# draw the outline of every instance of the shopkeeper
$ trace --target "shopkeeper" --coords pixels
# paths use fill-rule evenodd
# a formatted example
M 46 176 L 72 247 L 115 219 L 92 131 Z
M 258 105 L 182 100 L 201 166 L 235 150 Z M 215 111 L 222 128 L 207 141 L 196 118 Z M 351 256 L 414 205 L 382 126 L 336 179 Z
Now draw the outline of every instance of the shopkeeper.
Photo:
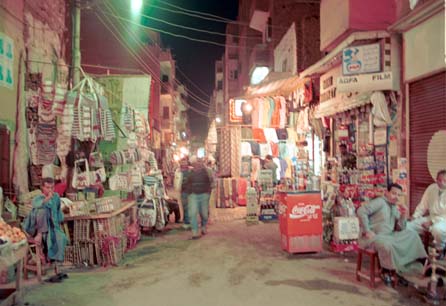
M 347 150 L 347 145 L 345 144 L 340 144 L 339 149 L 340 149 L 341 157 L 341 164 L 343 168 L 352 169 L 356 169 L 356 156 Z
M 54 192 L 54 180 L 51 178 L 43 178 L 41 185 L 42 194 L 35 197 L 32 201 L 32 210 L 26 218 L 24 222 L 24 230 L 33 237 L 36 243 L 41 244 L 44 252 L 48 260 L 53 261 L 64 261 L 64 252 L 67 241 L 66 237 L 60 226 L 60 225 L 64 218 L 61 208 L 60 198 L 58 194 Z

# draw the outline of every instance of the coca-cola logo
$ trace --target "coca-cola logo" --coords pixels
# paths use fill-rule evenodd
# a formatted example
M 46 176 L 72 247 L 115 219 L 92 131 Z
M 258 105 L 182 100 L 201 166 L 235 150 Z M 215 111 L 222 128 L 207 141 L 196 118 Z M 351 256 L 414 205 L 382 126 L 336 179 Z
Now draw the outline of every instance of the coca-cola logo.
M 305 219 L 309 220 L 314 219 L 318 219 L 318 215 L 317 211 L 320 209 L 320 205 L 312 204 L 297 203 L 299 204 L 295 205 L 294 205 L 289 216 L 290 219 Z

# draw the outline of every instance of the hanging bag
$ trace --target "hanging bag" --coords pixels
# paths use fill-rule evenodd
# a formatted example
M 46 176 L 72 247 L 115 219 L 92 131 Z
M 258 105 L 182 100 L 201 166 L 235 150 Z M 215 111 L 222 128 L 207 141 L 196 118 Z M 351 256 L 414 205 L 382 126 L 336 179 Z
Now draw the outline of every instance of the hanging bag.
M 90 182 L 91 178 L 89 171 L 89 167 L 88 163 L 86 159 L 80 159 L 75 161 L 73 171 L 74 171 L 72 183 L 72 187 L 76 189 L 84 189 L 89 186 L 90 186 Z

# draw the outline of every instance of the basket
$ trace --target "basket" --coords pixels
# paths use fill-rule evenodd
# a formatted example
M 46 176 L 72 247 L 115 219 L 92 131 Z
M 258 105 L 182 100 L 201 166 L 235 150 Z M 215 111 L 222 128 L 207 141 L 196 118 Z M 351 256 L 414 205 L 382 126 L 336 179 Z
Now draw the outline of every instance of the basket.
M 112 196 L 113 197 L 108 197 L 97 199 L 96 199 L 94 203 L 95 203 L 96 211 L 98 214 L 110 212 L 119 209 L 121 205 L 121 201 L 118 197 Z

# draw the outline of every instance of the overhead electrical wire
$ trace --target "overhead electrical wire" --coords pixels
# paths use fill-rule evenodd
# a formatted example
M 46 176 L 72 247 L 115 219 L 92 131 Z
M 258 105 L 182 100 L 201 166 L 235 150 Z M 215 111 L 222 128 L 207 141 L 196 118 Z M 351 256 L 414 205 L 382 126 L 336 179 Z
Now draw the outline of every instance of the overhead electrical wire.
M 150 7 L 154 7 L 163 10 L 178 14 L 185 15 L 215 22 L 236 24 L 244 26 L 249 26 L 250 23 L 237 20 L 228 19 L 223 17 L 202 12 L 199 11 L 186 9 L 175 5 L 176 8 L 180 9 L 180 11 L 163 7 L 152 3 L 148 3 L 144 6 Z M 272 28 L 283 29 L 287 29 L 290 27 L 286 27 L 275 25 L 271 25 Z M 168 4 L 164 1 L 162 3 L 169 6 L 174 7 L 172 4 Z M 205 17 L 207 16 L 216 16 L 214 17 Z
M 112 16 L 118 19 L 120 19 L 136 25 L 154 31 L 162 33 L 168 35 L 193 41 L 198 42 L 210 44 L 223 47 L 227 47 L 227 45 L 222 43 L 220 43 L 213 41 L 202 39 L 193 38 L 185 35 L 172 33 L 172 32 L 167 31 L 144 25 L 141 25 L 141 24 L 128 19 L 117 15 L 108 13 L 104 13 Z
M 210 98 L 209 94 L 206 93 L 197 85 L 188 77 L 187 76 L 179 67 L 176 67 L 179 73 L 191 84 L 201 93 L 207 98 Z
M 232 22 L 233 20 L 216 15 L 204 12 L 201 12 L 188 9 L 172 4 L 166 1 L 158 1 L 165 5 L 178 9 L 182 11 L 188 12 L 205 16 L 213 17 L 213 18 L 228 22 Z
M 144 14 L 139 14 L 139 15 L 147 19 L 151 19 L 171 26 L 180 28 L 199 32 L 208 34 L 221 36 L 225 37 L 228 35 L 225 33 L 219 32 L 201 29 L 196 28 L 183 25 L 163 20 L 163 19 L 158 18 Z M 231 36 L 242 38 L 250 39 L 254 39 L 258 40 L 262 38 L 257 35 L 258 36 L 249 36 L 243 35 L 231 34 Z
M 144 46 L 134 32 L 127 28 L 122 22 L 118 21 L 123 29 L 127 31 L 127 32 L 140 47 L 141 45 L 141 49 L 144 52 L 155 61 L 157 60 L 155 56 Z M 203 99 L 194 93 L 186 86 L 185 86 L 186 90 L 186 91 L 191 98 L 195 101 L 204 106 L 208 108 L 210 103 L 210 102 Z M 108 10 L 114 13 L 116 13 L 111 5 L 107 4 L 105 4 Z M 184 85 L 184 84 L 179 83 L 177 80 L 173 80 L 175 81 L 177 85 Z M 161 79 L 160 82 L 162 82 Z
M 162 82 L 159 77 L 154 74 L 153 72 L 141 59 L 131 48 L 124 43 L 122 39 L 123 35 L 117 27 L 111 22 L 109 18 L 105 16 L 110 23 L 113 27 L 119 34 L 120 38 L 118 36 L 104 21 L 99 15 L 98 13 L 95 13 L 100 20 L 112 34 L 135 59 L 141 65 L 147 69 L 148 69 L 153 78 L 161 83 L 163 83 Z M 200 115 L 204 115 L 209 116 L 207 112 L 191 107 L 191 105 L 184 102 L 187 106 L 189 106 L 191 110 L 195 111 L 196 113 L 200 113 Z M 138 40 L 134 38 L 137 43 L 141 45 L 143 44 Z M 126 30 L 130 32 L 130 34 L 136 35 L 132 32 L 133 31 Z M 142 48 L 143 51 L 151 51 L 144 48 Z M 112 10 L 112 7 L 108 6 L 108 10 Z M 192 95 L 191 95 L 194 100 L 198 100 Z M 208 107 L 209 105 L 208 104 L 204 104 L 204 106 Z M 153 55 L 148 53 L 147 54 L 152 57 L 153 57 Z M 126 29 L 125 27 L 124 25 L 124 29 Z M 202 101 L 198 101 L 196 102 L 200 102 Z

